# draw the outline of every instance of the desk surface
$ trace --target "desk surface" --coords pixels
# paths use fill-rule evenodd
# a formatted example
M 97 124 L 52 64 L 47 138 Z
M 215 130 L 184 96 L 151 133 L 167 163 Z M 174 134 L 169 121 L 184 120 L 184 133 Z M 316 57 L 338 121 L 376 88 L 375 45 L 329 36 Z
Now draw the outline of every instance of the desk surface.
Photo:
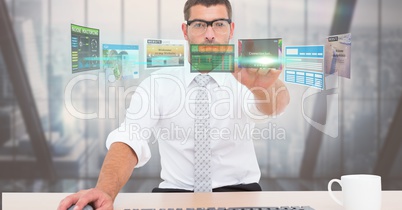
M 246 207 L 257 206 L 261 207 L 276 206 L 300 206 L 307 205 L 312 207 L 317 210 L 339 210 L 344 209 L 333 202 L 326 191 L 271 191 L 269 192 L 247 192 L 225 193 L 120 193 L 117 197 L 115 203 L 115 210 L 150 208 L 171 208 L 204 207 Z M 3 210 L 22 210 L 35 209 L 52 210 L 57 208 L 59 201 L 71 193 L 2 193 L 2 202 Z M 402 207 L 402 191 L 382 191 L 382 209 L 385 210 Z M 335 192 L 340 197 L 340 192 Z

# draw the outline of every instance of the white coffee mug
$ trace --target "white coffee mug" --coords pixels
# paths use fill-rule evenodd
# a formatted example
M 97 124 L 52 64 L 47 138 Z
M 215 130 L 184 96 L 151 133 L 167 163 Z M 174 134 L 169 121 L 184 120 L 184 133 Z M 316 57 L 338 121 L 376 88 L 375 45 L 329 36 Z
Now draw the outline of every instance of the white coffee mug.
M 347 210 L 381 210 L 381 177 L 375 175 L 357 174 L 355 175 L 347 175 L 341 176 L 341 180 L 337 179 L 332 179 L 328 184 L 328 190 L 330 195 L 332 199 Z M 342 189 L 343 201 L 338 200 L 334 195 L 331 188 L 334 182 L 339 183 Z

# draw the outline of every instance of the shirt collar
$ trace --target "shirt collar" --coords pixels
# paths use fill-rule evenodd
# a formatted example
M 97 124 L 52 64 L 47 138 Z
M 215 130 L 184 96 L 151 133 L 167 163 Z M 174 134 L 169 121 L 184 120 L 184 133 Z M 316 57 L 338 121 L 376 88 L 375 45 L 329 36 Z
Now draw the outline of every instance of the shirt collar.
M 225 79 L 228 75 L 227 73 L 223 73 L 219 72 L 220 73 L 214 72 L 208 73 L 211 77 L 219 86 L 223 86 Z M 188 72 L 186 71 L 184 80 L 185 82 L 186 87 L 188 87 L 189 86 L 196 76 L 200 74 L 200 72 Z

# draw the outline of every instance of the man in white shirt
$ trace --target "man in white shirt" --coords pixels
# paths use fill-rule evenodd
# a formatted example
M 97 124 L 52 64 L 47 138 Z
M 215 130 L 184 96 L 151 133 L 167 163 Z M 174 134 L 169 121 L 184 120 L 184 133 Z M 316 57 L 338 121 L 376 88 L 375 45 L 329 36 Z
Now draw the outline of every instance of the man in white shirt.
M 202 73 L 190 73 L 190 69 L 167 69 L 156 72 L 142 82 L 133 95 L 124 121 L 119 128 L 110 133 L 106 142 L 108 149 L 99 177 L 96 187 L 70 195 L 61 201 L 58 210 L 64 210 L 75 204 L 75 210 L 81 210 L 86 204 L 91 203 L 95 208 L 112 209 L 114 200 L 120 190 L 129 179 L 135 167 L 143 166 L 151 156 L 148 144 L 150 133 L 158 140 L 162 166 L 161 177 L 164 181 L 153 191 L 158 192 L 190 192 L 195 191 L 195 177 L 198 173 L 195 164 L 195 133 L 195 100 L 197 93 L 200 89 L 205 90 L 208 97 L 208 147 L 210 156 L 209 165 L 209 187 L 214 191 L 261 190 L 258 184 L 260 177 L 260 173 L 251 136 L 255 123 L 268 121 L 268 117 L 282 113 L 289 102 L 289 95 L 285 86 L 278 78 L 282 71 L 273 69 L 240 69 L 236 67 L 234 73 L 226 73 L 202 72 L 203 76 L 207 75 L 208 81 L 204 87 L 199 87 L 195 78 Z M 227 44 L 232 37 L 235 26 L 231 20 L 232 14 L 231 6 L 228 0 L 188 0 L 185 5 L 184 12 L 186 23 L 182 23 L 182 30 L 185 38 L 189 44 Z

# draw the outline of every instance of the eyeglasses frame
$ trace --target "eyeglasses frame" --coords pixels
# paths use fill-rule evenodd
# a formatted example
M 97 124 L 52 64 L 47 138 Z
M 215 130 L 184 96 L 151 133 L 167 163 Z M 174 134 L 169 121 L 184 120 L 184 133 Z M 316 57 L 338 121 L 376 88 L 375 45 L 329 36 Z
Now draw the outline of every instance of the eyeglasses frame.
M 209 25 L 210 26 L 213 27 L 213 23 L 217 21 L 224 21 L 228 22 L 229 26 L 232 22 L 232 20 L 231 19 L 219 18 L 220 19 L 211 20 L 213 21 L 208 21 L 200 19 L 188 20 L 186 21 L 186 25 L 189 26 L 193 23 L 199 21 L 197 22 L 202 22 L 207 24 L 207 29 Z

